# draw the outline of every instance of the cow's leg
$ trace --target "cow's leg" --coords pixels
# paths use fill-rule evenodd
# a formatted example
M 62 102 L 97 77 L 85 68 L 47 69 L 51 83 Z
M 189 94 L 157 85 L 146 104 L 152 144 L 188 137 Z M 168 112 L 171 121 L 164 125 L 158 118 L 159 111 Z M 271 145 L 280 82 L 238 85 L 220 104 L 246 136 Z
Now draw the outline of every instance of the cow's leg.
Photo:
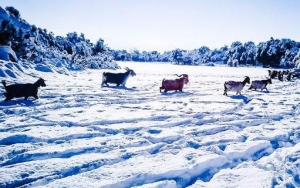
M 109 86 L 107 82 L 102 82 L 101 86 L 105 85 L 104 84 L 108 87 Z
M 226 95 L 227 97 L 227 88 L 225 84 L 224 85 L 224 91 L 223 95 Z
M 6 97 L 4 101 L 8 101 L 12 99 L 12 97 Z
M 161 90 L 165 88 L 161 87 L 159 88 L 160 90 L 160 94 L 161 92 Z

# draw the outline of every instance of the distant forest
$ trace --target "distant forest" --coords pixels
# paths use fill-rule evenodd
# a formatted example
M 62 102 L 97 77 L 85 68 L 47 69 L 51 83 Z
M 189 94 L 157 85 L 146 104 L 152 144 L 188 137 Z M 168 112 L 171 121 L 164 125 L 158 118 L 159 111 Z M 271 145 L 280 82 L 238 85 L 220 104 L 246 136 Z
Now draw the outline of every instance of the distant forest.
M 135 50 L 131 51 L 111 49 L 101 38 L 94 44 L 88 39 L 86 39 L 83 33 L 69 32 L 66 37 L 58 36 L 54 36 L 54 32 L 48 32 L 47 29 L 42 29 L 34 25 L 31 25 L 21 18 L 19 11 L 13 7 L 7 7 L 4 9 L 0 6 L 0 45 L 9 45 L 13 49 L 20 60 L 34 61 L 35 63 L 42 62 L 46 59 L 53 58 L 59 58 L 69 62 L 78 66 L 82 66 L 86 68 L 107 68 L 103 62 L 122 61 L 151 62 L 168 62 L 176 64 L 189 65 L 204 65 L 225 64 L 229 66 L 261 66 L 279 68 L 287 68 L 300 67 L 300 43 L 290 39 L 275 39 L 271 37 L 269 41 L 261 42 L 257 45 L 250 41 L 243 44 L 239 41 L 235 41 L 229 46 L 224 46 L 219 49 L 209 49 L 206 45 L 193 50 L 186 50 L 178 48 L 171 51 L 165 51 L 163 54 L 156 51 L 143 51 Z

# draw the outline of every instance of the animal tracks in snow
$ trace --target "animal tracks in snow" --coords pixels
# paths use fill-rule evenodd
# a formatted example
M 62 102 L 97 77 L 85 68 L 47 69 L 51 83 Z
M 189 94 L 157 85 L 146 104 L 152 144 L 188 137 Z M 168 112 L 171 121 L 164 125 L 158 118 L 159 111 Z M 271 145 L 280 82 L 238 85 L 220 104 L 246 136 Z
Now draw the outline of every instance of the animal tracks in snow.
M 237 96 L 229 92 L 227 97 L 222 95 L 224 81 L 235 78 L 237 81 L 247 75 L 251 78 L 258 78 L 267 73 L 266 69 L 254 68 L 201 67 L 178 66 L 163 64 L 144 64 L 147 69 L 135 63 L 123 62 L 127 66 L 135 70 L 137 76 L 128 79 L 126 87 L 101 87 L 100 70 L 91 70 L 76 73 L 67 77 L 49 74 L 45 75 L 47 82 L 54 80 L 45 89 L 41 89 L 40 100 L 29 100 L 17 99 L 6 103 L 0 102 L 0 178 L 0 187 L 66 187 L 74 185 L 82 187 L 141 187 L 145 186 L 202 187 L 210 187 L 227 181 L 230 174 L 235 174 L 241 182 L 244 177 L 237 176 L 251 168 L 264 178 L 263 185 L 277 185 L 284 186 L 292 178 L 292 185 L 300 185 L 299 171 L 291 166 L 299 161 L 299 117 L 300 111 L 298 106 L 300 100 L 299 91 L 295 88 L 299 86 L 299 80 L 290 83 L 274 81 L 268 92 L 242 90 L 242 95 Z M 158 93 L 162 78 L 183 72 L 189 74 L 190 81 L 183 92 L 169 92 L 165 94 Z M 271 160 L 278 163 L 271 164 Z

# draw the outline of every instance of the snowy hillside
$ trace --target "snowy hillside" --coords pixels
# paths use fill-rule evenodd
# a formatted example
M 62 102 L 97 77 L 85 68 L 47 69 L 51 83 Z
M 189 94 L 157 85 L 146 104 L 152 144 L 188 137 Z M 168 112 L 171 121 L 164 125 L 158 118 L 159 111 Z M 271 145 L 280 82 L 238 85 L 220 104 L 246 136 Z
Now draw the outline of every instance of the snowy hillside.
M 181 66 L 166 64 L 158 64 L 118 62 L 121 67 L 129 67 L 138 74 L 128 79 L 126 87 L 101 87 L 102 72 L 107 70 L 89 70 L 59 74 L 59 70 L 49 66 L 47 68 L 34 65 L 18 65 L 2 61 L 1 76 L 9 84 L 17 82 L 35 82 L 39 76 L 46 80 L 47 87 L 39 88 L 39 100 L 14 99 L 8 102 L 0 102 L 0 187 L 90 187 L 144 187 L 166 187 L 170 188 L 183 187 L 197 188 L 202 187 L 220 188 L 231 187 L 300 187 L 299 168 L 300 161 L 299 106 L 300 97 L 299 80 L 284 83 L 276 80 L 268 88 L 270 92 L 248 91 L 249 85 L 242 91 L 243 95 L 237 96 L 231 91 L 227 97 L 223 95 L 223 81 L 232 80 L 242 81 L 245 76 L 249 76 L 251 80 L 265 78 L 268 69 L 256 68 L 205 67 L 199 66 Z M 158 93 L 162 78 L 174 78 L 176 74 L 187 73 L 191 82 L 184 88 L 184 92 L 169 92 L 165 94 Z M 4 93 L 4 89 L 1 84 L 0 92 Z
M 18 58 L 16 56 L 15 52 L 8 46 L 0 46 L 0 59 L 3 60 L 7 61 L 18 62 Z
M 98 69 L 118 69 L 119 67 L 115 61 L 155 62 L 164 62 L 188 65 L 212 65 L 220 63 L 235 67 L 238 66 L 251 66 L 262 65 L 266 67 L 274 67 L 289 68 L 300 67 L 300 43 L 291 39 L 285 38 L 277 39 L 270 36 L 270 40 L 266 41 L 262 41 L 256 45 L 251 41 L 243 43 L 239 41 L 232 41 L 230 46 L 225 45 L 219 49 L 211 49 L 206 46 L 200 46 L 192 50 L 181 49 L 181 45 L 172 50 L 160 53 L 154 49 L 148 52 L 144 51 L 124 49 L 111 49 L 101 37 L 93 44 L 90 40 L 85 37 L 84 33 L 79 34 L 74 31 L 70 31 L 64 36 L 56 36 L 53 32 L 35 25 L 28 24 L 21 16 L 21 13 L 15 8 L 11 6 L 3 7 L 0 6 L 0 45 L 11 46 L 12 50 L 16 53 L 17 58 L 36 63 L 41 63 L 46 64 L 50 61 L 65 60 L 70 68 L 81 69 L 87 68 Z M 0 55 L 0 59 L 7 60 L 7 58 L 2 59 Z M 143 44 L 146 41 L 141 40 Z M 201 36 L 196 37 L 201 39 Z M 162 39 L 161 43 L 164 43 Z M 98 31 L 93 32 L 98 33 Z
M 79 70 L 88 68 L 95 69 L 118 69 L 119 67 L 113 59 L 113 57 L 108 50 L 104 43 L 104 40 L 100 38 L 95 44 L 91 43 L 89 39 L 86 39 L 83 33 L 79 35 L 75 32 L 68 33 L 66 37 L 58 36 L 54 36 L 53 32 L 48 32 L 47 29 L 41 29 L 34 25 L 31 25 L 21 18 L 18 10 L 13 7 L 6 7 L 3 9 L 0 5 L 0 60 L 10 60 L 17 62 L 18 59 L 36 64 L 42 64 L 45 66 L 49 66 L 49 64 L 64 61 L 65 68 Z

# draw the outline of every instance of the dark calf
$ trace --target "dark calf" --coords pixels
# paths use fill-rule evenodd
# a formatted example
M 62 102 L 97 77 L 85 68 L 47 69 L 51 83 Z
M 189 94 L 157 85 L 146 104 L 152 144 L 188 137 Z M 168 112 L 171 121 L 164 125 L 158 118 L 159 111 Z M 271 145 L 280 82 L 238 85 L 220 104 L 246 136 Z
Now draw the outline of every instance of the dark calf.
M 105 84 L 107 86 L 109 86 L 108 83 L 113 83 L 117 85 L 117 86 L 122 85 L 125 87 L 126 82 L 130 75 L 131 76 L 135 76 L 136 74 L 135 72 L 127 67 L 126 68 L 126 72 L 124 73 L 117 73 L 103 72 L 102 83 L 101 85 L 103 86 Z
M 34 83 L 20 84 L 15 84 L 9 85 L 7 86 L 5 81 L 3 79 L 2 84 L 4 85 L 6 92 L 5 94 L 4 92 L 5 97 L 6 97 L 4 101 L 8 101 L 14 98 L 17 98 L 24 97 L 26 101 L 30 96 L 35 97 L 33 98 L 38 99 L 37 92 L 38 94 L 38 88 L 40 87 L 44 87 L 46 86 L 45 81 L 44 79 L 40 78 Z
M 273 70 L 274 71 L 268 70 L 269 74 L 269 76 L 271 79 L 275 79 L 278 75 L 279 77 L 279 71 Z

